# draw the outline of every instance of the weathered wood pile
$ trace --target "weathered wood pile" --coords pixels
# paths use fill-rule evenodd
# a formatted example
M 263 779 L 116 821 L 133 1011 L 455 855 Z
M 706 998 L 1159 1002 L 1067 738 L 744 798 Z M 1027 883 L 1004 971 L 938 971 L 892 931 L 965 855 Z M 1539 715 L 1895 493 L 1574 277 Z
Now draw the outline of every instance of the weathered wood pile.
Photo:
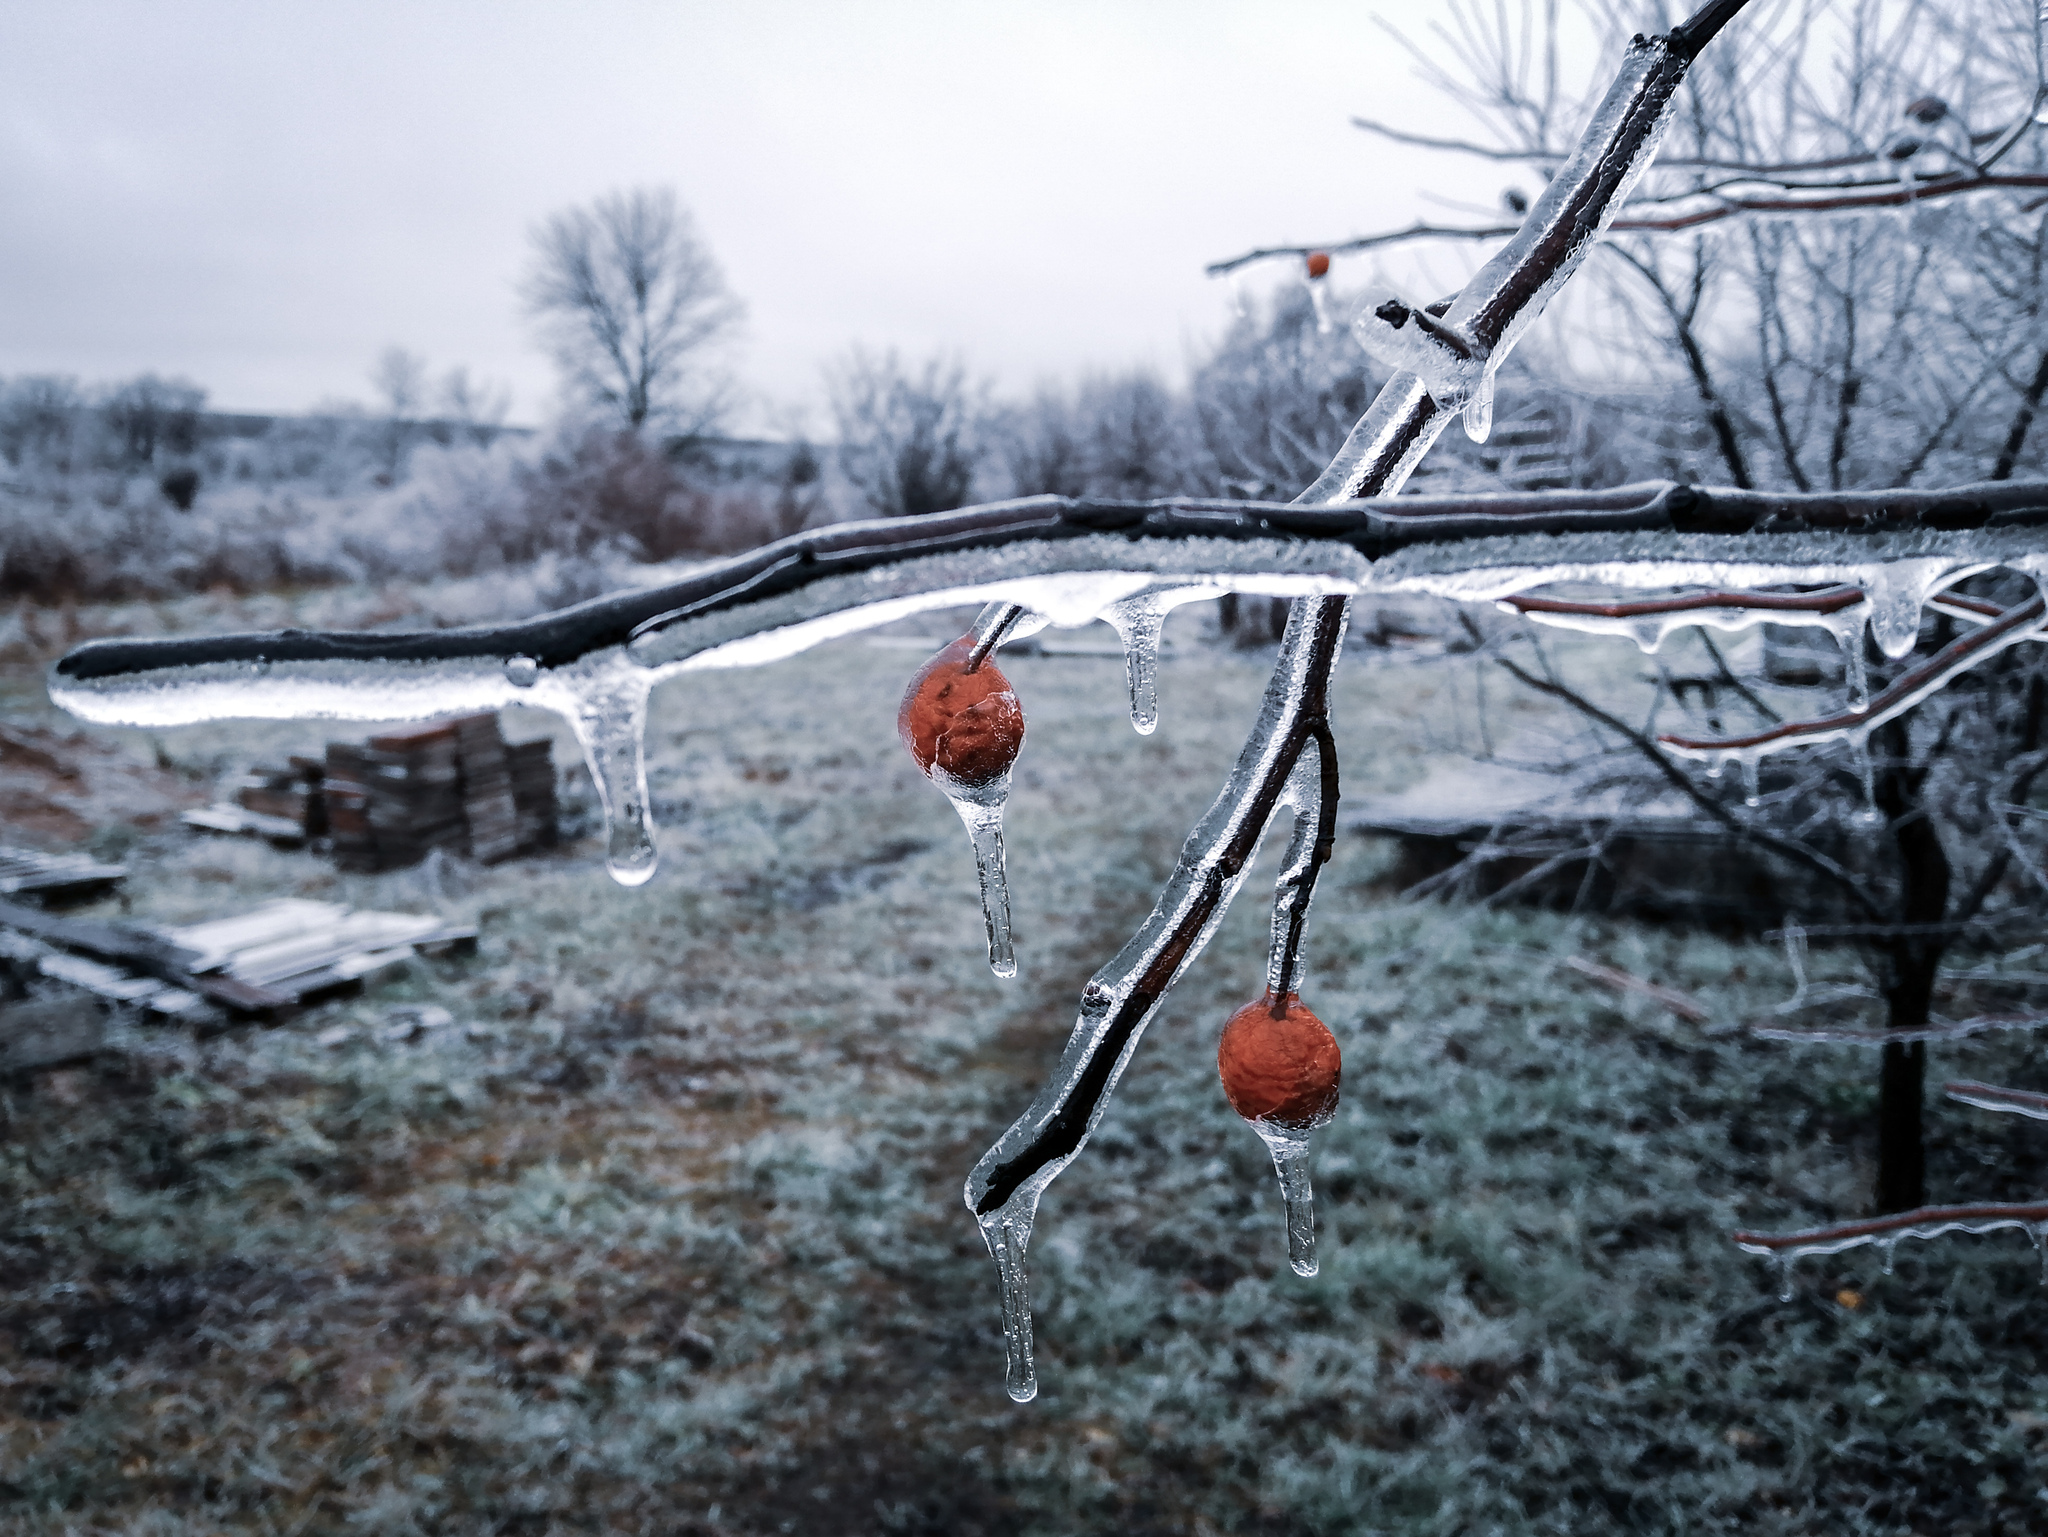
M 334 858 L 345 869 L 380 870 L 416 863 L 434 848 L 445 848 L 490 864 L 554 842 L 556 825 L 555 782 L 549 740 L 506 745 L 495 714 L 484 713 L 429 722 L 373 737 L 361 747 L 336 742 L 328 747 L 324 782 Z
M 506 744 L 496 715 L 488 712 L 427 722 L 372 736 L 365 744 L 330 742 L 323 759 L 293 757 L 287 765 L 257 764 L 236 783 L 234 801 L 185 814 L 187 824 L 212 830 L 251 833 L 284 843 L 327 837 L 337 864 L 346 871 L 371 872 L 411 865 L 439 847 L 490 864 L 555 842 L 558 818 L 550 740 Z

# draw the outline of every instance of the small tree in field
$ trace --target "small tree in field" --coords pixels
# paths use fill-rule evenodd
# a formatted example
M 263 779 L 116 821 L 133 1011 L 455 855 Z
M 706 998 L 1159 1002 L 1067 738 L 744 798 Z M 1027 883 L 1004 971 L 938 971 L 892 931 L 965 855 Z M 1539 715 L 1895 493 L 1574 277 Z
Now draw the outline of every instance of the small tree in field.
M 638 189 L 602 196 L 589 206 L 556 212 L 532 233 L 533 255 L 524 290 L 527 308 L 556 357 L 570 391 L 635 432 L 652 422 L 688 436 L 712 430 L 726 410 L 728 384 L 711 362 L 717 346 L 733 334 L 743 314 L 687 212 L 669 189 Z
M 842 468 L 878 516 L 914 516 L 961 507 L 970 499 L 982 451 L 981 392 L 969 384 L 964 362 L 934 357 L 918 368 L 906 366 L 893 350 L 877 355 L 857 347 L 826 375 L 839 434 Z

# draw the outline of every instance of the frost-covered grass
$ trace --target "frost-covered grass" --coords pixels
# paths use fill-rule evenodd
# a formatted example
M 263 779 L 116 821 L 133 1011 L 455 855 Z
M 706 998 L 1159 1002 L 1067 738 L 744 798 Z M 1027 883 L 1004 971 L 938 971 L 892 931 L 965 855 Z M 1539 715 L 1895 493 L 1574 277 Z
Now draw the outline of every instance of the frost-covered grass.
M 1266 660 L 1197 647 L 1164 664 L 1160 733 L 1133 735 L 1110 657 L 1006 661 L 1031 718 L 1009 829 L 1021 977 L 987 975 L 965 835 L 893 740 L 896 693 L 918 655 L 854 644 L 759 672 L 700 676 L 657 696 L 654 787 L 667 863 L 651 887 L 628 893 L 605 880 L 594 839 L 512 866 L 343 877 L 311 858 L 211 840 L 143 847 L 132 910 L 175 920 L 295 893 L 471 916 L 484 934 L 475 960 L 433 962 L 279 1028 L 194 1043 L 155 1035 L 130 1057 L 8 1088 L 0 1102 L 0 1528 L 25 1532 L 1272 1533 L 2021 1533 L 2048 1527 L 2039 1452 L 2048 1429 L 2048 1294 L 2016 1236 L 1907 1247 L 1888 1279 L 1868 1249 L 1801 1267 L 1792 1304 L 1725 1233 L 1856 1214 L 1868 1188 L 1869 1057 L 1745 1043 L 1594 988 L 1560 962 L 1578 952 L 1695 994 L 1728 1019 L 1784 996 L 1776 951 L 1604 921 L 1403 906 L 1380 881 L 1385 851 L 1347 839 L 1312 920 L 1308 995 L 1345 1047 L 1344 1109 L 1318 1142 L 1322 1274 L 1292 1276 L 1270 1164 L 1215 1084 L 1215 1032 L 1260 977 L 1265 913 L 1249 894 L 1162 1014 L 1092 1146 L 1049 1193 L 1032 1250 L 1042 1397 L 1020 1408 L 1003 1396 L 994 1273 L 958 1195 L 966 1170 L 1049 1069 L 1082 983 L 1139 922 L 1254 713 Z M 1420 772 L 1456 671 L 1367 661 L 1340 675 L 1347 790 L 1394 789 Z M 2009 1199 L 2048 1188 L 2047 1129 L 1942 1104 L 1934 1110 L 1933 1198 Z M 324 738 L 321 726 L 172 732 L 165 750 L 199 769 Z M 1937 1048 L 1931 1074 L 2042 1086 L 2028 1041 Z M 436 1000 L 457 1023 L 406 1045 L 375 1038 L 394 1006 Z M 1815 953 L 1819 972 L 1853 977 L 1849 957 Z

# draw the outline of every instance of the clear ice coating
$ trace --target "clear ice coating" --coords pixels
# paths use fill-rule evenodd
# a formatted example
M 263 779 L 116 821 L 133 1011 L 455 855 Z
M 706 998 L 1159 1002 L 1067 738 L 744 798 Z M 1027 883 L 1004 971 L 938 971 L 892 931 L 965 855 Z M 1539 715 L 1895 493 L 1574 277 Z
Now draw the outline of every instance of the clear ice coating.
M 1476 441 L 1484 441 L 1490 427 L 1492 387 L 1488 348 L 1460 327 L 1386 290 L 1367 291 L 1351 330 L 1355 340 L 1371 356 L 1395 370 L 1410 373 L 1420 380 L 1436 404 L 1448 412 L 1475 408 L 1482 422 L 1475 428 L 1468 415 L 1468 430 Z
M 1020 1404 L 1035 1399 L 1038 1389 L 1033 1352 L 1033 1335 L 1026 1256 L 1035 1215 L 1036 1193 L 1017 1210 L 1015 1200 L 979 1222 L 980 1229 L 999 1272 L 1006 1359 L 1005 1384 L 1009 1397 Z
M 1309 1167 L 1310 1141 L 1309 1132 L 1264 1121 L 1249 1122 L 1271 1153 L 1285 1205 L 1290 1268 L 1298 1275 L 1309 1278 L 1317 1273 L 1314 1205 Z
M 1870 1244 L 1879 1247 L 1884 1274 L 1892 1274 L 1895 1246 L 1907 1239 L 1927 1241 L 1958 1232 L 1976 1236 L 2003 1229 L 2021 1229 L 2039 1248 L 2048 1232 L 2048 1205 L 1990 1203 L 1979 1205 L 1922 1208 L 1895 1216 L 1777 1235 L 1737 1232 L 1733 1238 L 1739 1249 L 1767 1258 L 1780 1278 L 1779 1300 L 1789 1301 L 1792 1294 L 1792 1265 L 1801 1258 L 1836 1254 Z
M 658 856 L 651 825 L 643 746 L 649 688 L 646 678 L 617 674 L 586 685 L 574 695 L 570 721 L 584 751 L 606 822 L 606 866 L 615 881 L 630 888 L 645 884 L 655 873 Z
M 1117 632 L 1124 648 L 1131 723 L 1138 733 L 1150 735 L 1158 725 L 1157 681 L 1159 655 L 1164 621 L 1173 604 L 1170 595 L 1162 593 L 1146 593 L 1111 604 L 1101 615 Z

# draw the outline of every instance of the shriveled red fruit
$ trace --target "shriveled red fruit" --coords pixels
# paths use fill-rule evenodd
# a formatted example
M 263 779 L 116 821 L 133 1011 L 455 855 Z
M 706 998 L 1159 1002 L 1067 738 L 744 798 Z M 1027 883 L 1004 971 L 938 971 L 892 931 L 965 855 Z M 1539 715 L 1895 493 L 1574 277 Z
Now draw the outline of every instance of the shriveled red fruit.
M 992 783 L 1010 769 L 1020 751 L 1025 731 L 1021 704 L 1007 679 L 988 657 L 972 673 L 966 670 L 975 639 L 970 635 L 953 642 L 927 661 L 911 680 L 898 713 L 899 736 L 927 776 L 937 769 L 972 789 Z
M 1284 1013 L 1275 1017 L 1271 992 L 1236 1011 L 1225 1024 L 1218 1050 L 1218 1071 L 1231 1106 L 1245 1119 L 1304 1129 L 1322 1125 L 1333 1115 L 1338 1101 L 1342 1060 L 1339 1045 L 1327 1026 L 1291 993 L 1286 996 Z
M 1306 259 L 1307 274 L 1310 279 L 1320 279 L 1326 276 L 1330 267 L 1330 258 L 1327 252 L 1314 251 L 1307 254 Z

